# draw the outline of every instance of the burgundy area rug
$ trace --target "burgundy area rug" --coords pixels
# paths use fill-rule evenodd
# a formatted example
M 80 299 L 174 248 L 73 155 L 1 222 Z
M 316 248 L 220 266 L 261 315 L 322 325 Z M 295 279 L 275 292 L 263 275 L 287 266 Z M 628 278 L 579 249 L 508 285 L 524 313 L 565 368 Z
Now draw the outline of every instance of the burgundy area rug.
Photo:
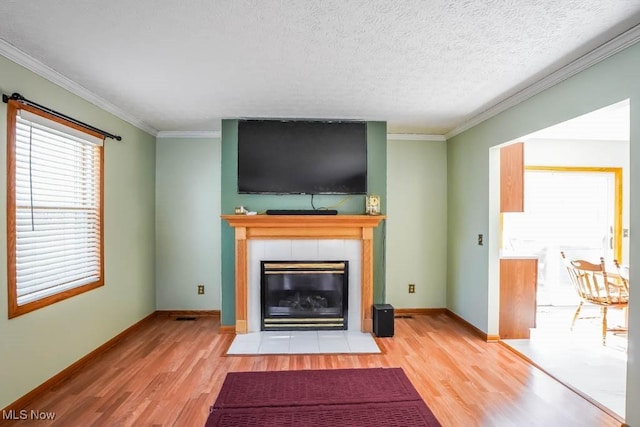
M 423 401 L 401 368 L 372 368 L 365 369 L 308 370 L 288 371 L 228 373 L 207 421 L 206 427 L 275 426 L 281 427 L 322 426 L 380 426 L 435 427 L 441 425 Z

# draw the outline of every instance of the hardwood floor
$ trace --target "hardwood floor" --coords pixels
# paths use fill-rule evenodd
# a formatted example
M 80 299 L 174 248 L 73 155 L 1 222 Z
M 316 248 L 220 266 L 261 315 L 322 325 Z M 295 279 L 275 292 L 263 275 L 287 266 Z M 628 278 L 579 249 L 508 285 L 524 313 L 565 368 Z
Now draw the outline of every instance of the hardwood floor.
M 309 355 L 225 356 L 225 352 L 233 339 L 233 334 L 220 334 L 218 317 L 200 317 L 195 321 L 179 321 L 167 316 L 157 316 L 69 379 L 30 404 L 26 409 L 55 412 L 54 422 L 18 421 L 14 425 L 79 426 L 203 426 L 227 372 L 234 371 L 248 371 L 374 367 L 402 367 L 416 388 L 443 426 L 620 426 L 616 420 L 498 344 L 484 342 L 445 314 L 396 319 L 394 338 L 376 338 L 383 354 L 373 355 Z

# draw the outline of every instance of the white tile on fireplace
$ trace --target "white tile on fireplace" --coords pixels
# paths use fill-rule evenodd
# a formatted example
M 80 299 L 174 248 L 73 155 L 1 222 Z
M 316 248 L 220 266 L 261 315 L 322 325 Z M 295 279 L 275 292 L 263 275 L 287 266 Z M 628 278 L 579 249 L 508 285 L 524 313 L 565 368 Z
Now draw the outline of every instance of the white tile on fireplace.
M 318 240 L 318 260 L 342 260 L 346 259 L 345 250 L 345 240 L 339 240 L 328 239 L 324 240 Z
M 343 353 L 381 353 L 371 334 L 357 331 L 268 331 L 237 335 L 226 354 L 231 355 L 287 354 L 320 354 Z
M 297 260 L 318 260 L 318 240 L 292 240 L 292 253 Z
M 318 333 L 318 331 L 313 330 L 307 331 L 309 330 L 297 330 L 288 332 L 289 333 L 291 337 L 317 337 Z
M 248 331 L 252 332 L 256 332 L 260 331 L 261 317 L 260 284 L 260 261 L 264 259 L 265 241 L 257 240 L 250 240 L 248 249 L 249 259 L 248 257 L 247 306 L 247 311 Z
M 337 334 L 320 334 L 319 332 L 318 341 L 321 354 L 322 353 L 349 353 L 350 349 L 344 333 L 341 332 Z
M 337 339 L 340 338 L 344 338 L 345 336 L 344 332 L 341 330 L 320 330 L 318 331 L 317 331 L 319 339 L 320 338 L 328 338 L 326 339 L 333 338 Z
M 260 346 L 260 342 L 250 342 L 242 343 L 234 341 L 227 351 L 227 354 L 232 355 L 245 355 L 258 354 Z
M 302 331 L 300 332 L 293 332 L 290 340 L 289 353 L 292 354 L 315 354 L 320 352 L 317 332 L 313 331 Z
M 290 335 L 287 333 L 265 333 L 262 338 L 258 351 L 261 354 L 285 354 L 289 353 L 290 341 Z
M 352 239 L 348 240 L 344 240 L 345 250 L 347 254 L 350 253 L 358 253 L 359 255 L 362 246 L 362 242 L 359 240 Z
M 349 348 L 351 353 L 381 353 L 380 349 L 375 342 L 359 341 L 354 342 L 348 341 Z
M 262 337 L 261 333 L 249 333 L 245 334 L 237 335 L 228 350 L 226 354 L 254 354 L 258 353 Z
M 327 239 L 304 239 L 307 243 L 302 243 L 306 248 L 316 247 L 318 252 L 311 260 L 349 260 L 349 303 L 348 330 L 361 330 L 360 316 L 361 288 L 361 240 Z M 300 254 L 293 253 L 292 245 L 299 240 L 271 240 L 249 239 L 248 276 L 248 319 L 248 330 L 252 332 L 259 331 L 261 322 L 260 291 L 260 260 L 301 260 Z M 311 253 L 304 253 L 305 256 Z
M 288 260 L 292 259 L 292 240 L 263 240 L 264 248 L 264 254 L 263 260 Z
M 249 242 L 249 259 L 252 263 L 254 261 L 258 262 L 264 258 L 265 249 L 265 245 L 266 241 L 262 240 L 251 239 Z
M 289 339 L 291 336 L 291 331 L 263 331 L 265 332 L 261 332 L 262 339 L 272 340 L 279 339 Z
M 349 306 L 348 311 L 348 329 L 358 331 L 362 330 L 361 325 L 361 266 L 360 257 L 349 257 L 349 291 L 348 302 Z
M 247 343 L 260 343 L 262 339 L 263 335 L 263 333 L 259 332 L 248 332 L 250 333 L 240 334 L 236 335 L 234 342 Z
M 353 257 L 349 258 L 349 267 L 350 273 L 354 273 L 356 278 L 358 279 L 358 284 L 359 286 L 359 281 L 361 274 L 361 263 L 359 255 L 358 257 Z
M 345 334 L 351 352 L 358 353 L 380 353 L 380 350 L 375 341 L 369 333 L 365 333 L 358 331 L 346 331 Z

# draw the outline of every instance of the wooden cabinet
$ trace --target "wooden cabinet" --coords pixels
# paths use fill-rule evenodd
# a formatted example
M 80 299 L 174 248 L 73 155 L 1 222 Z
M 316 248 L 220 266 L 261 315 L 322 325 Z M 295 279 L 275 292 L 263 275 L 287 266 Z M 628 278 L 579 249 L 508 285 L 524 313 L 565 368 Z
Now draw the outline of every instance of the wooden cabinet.
M 538 260 L 534 258 L 502 258 L 500 262 L 500 300 L 499 335 L 501 339 L 530 338 L 530 328 L 535 327 L 537 302 L 536 300 Z
M 524 212 L 524 143 L 520 142 L 500 148 L 500 212 Z

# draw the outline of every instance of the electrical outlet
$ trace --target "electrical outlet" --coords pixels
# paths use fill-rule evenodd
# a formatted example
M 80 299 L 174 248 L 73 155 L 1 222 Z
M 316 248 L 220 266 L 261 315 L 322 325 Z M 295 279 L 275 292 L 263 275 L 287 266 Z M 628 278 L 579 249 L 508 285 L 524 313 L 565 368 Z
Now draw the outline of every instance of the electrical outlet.
M 199 284 L 197 287 L 197 292 L 200 296 L 201 295 L 205 293 L 205 288 L 203 284 Z
M 409 284 L 408 287 L 408 293 L 413 294 L 411 293 L 415 293 L 415 284 Z

